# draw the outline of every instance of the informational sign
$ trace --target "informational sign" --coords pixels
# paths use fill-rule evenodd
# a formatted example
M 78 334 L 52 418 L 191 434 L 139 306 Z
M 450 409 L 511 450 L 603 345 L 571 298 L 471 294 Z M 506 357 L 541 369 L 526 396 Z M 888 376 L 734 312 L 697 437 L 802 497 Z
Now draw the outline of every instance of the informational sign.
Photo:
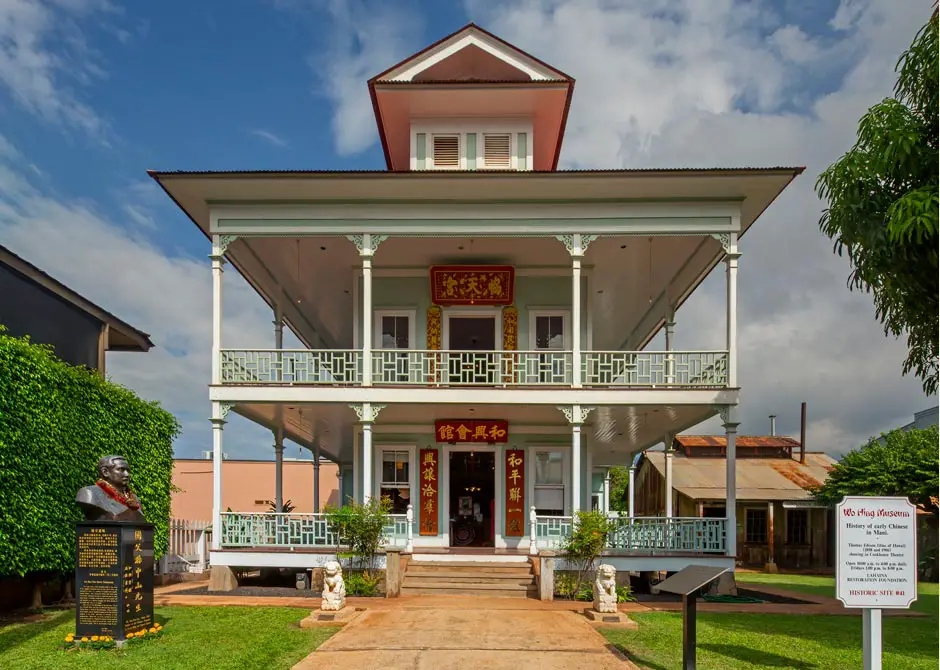
M 125 639 L 127 634 L 153 626 L 153 585 L 154 554 L 152 525 L 107 521 L 94 522 L 80 522 L 77 526 L 76 569 L 76 634 L 80 636 L 110 636 L 117 640 Z
M 512 537 L 519 537 L 525 535 L 525 522 L 526 518 L 525 509 L 525 451 L 520 449 L 510 449 L 505 452 L 505 471 L 506 479 L 505 490 L 506 494 L 505 507 L 506 513 L 505 536 Z
M 436 536 L 439 532 L 438 506 L 439 496 L 439 464 L 438 449 L 421 449 L 419 453 L 420 461 L 420 485 L 419 534 Z
M 434 266 L 430 267 L 431 301 L 433 305 L 509 305 L 513 303 L 514 281 L 514 268 L 510 266 L 497 266 Z
M 437 441 L 443 443 L 506 443 L 508 439 L 508 422 L 503 420 L 455 420 L 436 420 L 435 425 L 435 433 Z
M 916 526 L 916 509 L 905 497 L 888 497 L 847 496 L 836 508 L 837 526 L 836 596 L 847 608 L 908 608 L 917 597 Z

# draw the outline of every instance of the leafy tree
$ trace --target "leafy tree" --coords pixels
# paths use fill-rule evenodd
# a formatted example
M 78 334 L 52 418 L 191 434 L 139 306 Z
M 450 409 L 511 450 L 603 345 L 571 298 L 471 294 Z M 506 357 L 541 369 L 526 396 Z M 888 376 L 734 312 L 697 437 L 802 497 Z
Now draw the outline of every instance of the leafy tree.
M 882 436 L 883 442 L 873 438 L 868 444 L 847 454 L 835 465 L 826 482 L 812 491 L 816 499 L 826 504 L 836 504 L 848 495 L 893 496 L 906 496 L 918 507 L 933 514 L 938 515 L 937 499 L 940 495 L 940 481 L 938 477 L 938 430 L 936 426 L 923 430 L 894 430 Z
M 628 503 L 627 496 L 629 484 L 629 468 L 622 466 L 612 466 L 609 471 L 610 481 L 610 507 L 612 511 L 623 512 L 628 512 Z
M 608 535 L 611 529 L 608 519 L 601 511 L 579 511 L 576 516 L 571 534 L 567 538 L 561 548 L 568 563 L 576 569 L 575 585 L 572 591 L 576 597 L 581 591 L 585 577 L 591 569 L 606 545 Z
M 337 544 L 348 548 L 348 552 L 339 552 L 338 557 L 347 559 L 358 568 L 374 569 L 377 555 L 380 549 L 386 541 L 385 528 L 389 525 L 392 502 L 388 496 L 370 498 L 365 504 L 353 501 L 342 507 L 326 506 L 324 510 L 330 529 L 336 534 Z
M 841 255 L 845 250 L 852 268 L 848 281 L 849 288 L 872 292 L 877 319 L 883 324 L 886 333 L 898 337 L 907 333 L 908 355 L 903 366 L 903 375 L 914 371 L 927 394 L 936 394 L 938 385 L 938 235 L 938 173 L 940 169 L 938 131 L 938 17 L 936 9 L 896 64 L 898 75 L 893 98 L 887 98 L 870 108 L 860 120 L 856 145 L 820 175 L 815 186 L 819 197 L 829 202 L 818 223 L 821 229 L 834 243 L 834 250 Z

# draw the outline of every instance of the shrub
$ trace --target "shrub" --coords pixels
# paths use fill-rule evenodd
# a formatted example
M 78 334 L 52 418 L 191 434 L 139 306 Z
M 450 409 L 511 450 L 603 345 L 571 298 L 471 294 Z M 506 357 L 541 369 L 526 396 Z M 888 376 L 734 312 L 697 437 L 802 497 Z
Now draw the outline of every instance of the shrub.
M 347 595 L 352 596 L 372 597 L 380 595 L 380 587 L 383 577 L 379 572 L 374 574 L 367 571 L 350 571 L 344 578 Z
M 577 571 L 576 582 L 574 593 L 580 593 L 582 584 L 588 572 L 590 572 L 605 546 L 610 528 L 610 524 L 605 514 L 599 511 L 579 511 L 574 522 L 574 526 L 570 535 L 565 541 L 561 549 L 566 559 Z M 588 577 L 588 585 L 593 581 Z
M 324 510 L 329 525 L 336 535 L 338 544 L 347 548 L 346 552 L 337 551 L 337 555 L 340 560 L 347 559 L 350 567 L 374 569 L 377 554 L 384 541 L 384 530 L 390 521 L 389 513 L 393 506 L 389 497 L 373 498 L 363 504 L 353 501 L 343 507 L 327 506 Z
M 0 325 L 0 576 L 69 572 L 74 568 L 75 522 L 84 517 L 74 501 L 77 490 L 96 481 L 98 458 L 112 453 L 126 456 L 132 475 L 131 487 L 140 499 L 146 519 L 154 524 L 155 552 L 158 557 L 167 551 L 173 440 L 181 429 L 175 418 L 156 403 L 144 401 L 128 389 L 102 379 L 96 371 L 69 365 L 54 357 L 51 348 L 6 335 Z

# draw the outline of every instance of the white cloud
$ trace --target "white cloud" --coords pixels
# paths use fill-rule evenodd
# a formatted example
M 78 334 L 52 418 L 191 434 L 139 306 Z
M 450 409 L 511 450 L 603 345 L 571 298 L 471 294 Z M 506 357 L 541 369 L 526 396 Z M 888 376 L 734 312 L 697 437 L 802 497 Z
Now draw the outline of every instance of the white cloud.
M 108 359 L 108 376 L 149 400 L 158 400 L 184 424 L 183 453 L 191 457 L 210 447 L 209 404 L 206 383 L 211 374 L 207 343 L 211 338 L 211 285 L 208 259 L 175 252 L 167 253 L 152 245 L 139 225 L 123 226 L 107 218 L 84 203 L 58 199 L 33 186 L 19 174 L 20 164 L 0 164 L 0 237 L 4 245 L 97 304 L 151 334 L 156 347 L 148 353 L 110 353 Z M 235 271 L 230 269 L 224 276 L 225 345 L 230 346 L 255 346 L 272 338 L 270 309 Z M 256 458 L 267 454 L 271 433 L 238 419 L 226 433 L 226 453 Z M 139 204 L 136 211 L 149 223 L 146 204 Z M 147 193 L 142 183 L 135 183 L 128 192 Z M 0 147 L 11 146 L 0 137 Z
M 279 147 L 283 147 L 287 146 L 287 142 L 272 132 L 261 129 L 257 129 L 250 131 L 252 134 L 265 140 L 272 145 Z
M 771 5 L 666 0 L 614 3 L 597 0 L 469 0 L 466 4 L 473 20 L 574 76 L 578 81 L 562 154 L 562 167 L 600 167 L 806 165 L 809 169 L 792 184 L 743 239 L 739 278 L 739 359 L 744 433 L 767 432 L 769 414 L 777 414 L 779 431 L 799 432 L 799 401 L 807 400 L 810 448 L 841 452 L 888 428 L 910 421 L 912 414 L 935 401 L 924 398 L 916 378 L 900 378 L 905 342 L 886 339 L 874 316 L 870 297 L 847 290 L 848 265 L 832 253 L 832 243 L 817 230 L 821 205 L 812 191 L 817 174 L 851 146 L 859 116 L 893 89 L 895 60 L 930 14 L 927 6 L 880 0 L 841 3 L 829 23 L 841 32 L 823 39 L 771 11 Z M 677 347 L 721 346 L 724 339 L 724 273 L 720 267 L 677 314 Z M 719 421 L 713 419 L 692 432 L 720 431 Z
M 319 82 L 320 89 L 333 107 L 332 126 L 336 151 L 341 155 L 355 154 L 371 147 L 378 138 L 373 110 L 366 83 L 368 79 L 415 51 L 410 46 L 421 36 L 422 18 L 405 6 L 371 0 L 324 0 L 311 4 L 324 10 L 332 25 L 325 31 L 331 37 L 309 60 Z
M 54 0 L 50 2 L 31 0 L 3 0 L 0 4 L 0 83 L 17 104 L 46 121 L 78 129 L 101 141 L 106 141 L 107 124 L 92 107 L 80 100 L 69 84 L 85 85 L 104 75 L 96 55 L 84 39 L 83 27 L 92 23 L 100 25 L 107 16 L 117 11 L 107 0 Z

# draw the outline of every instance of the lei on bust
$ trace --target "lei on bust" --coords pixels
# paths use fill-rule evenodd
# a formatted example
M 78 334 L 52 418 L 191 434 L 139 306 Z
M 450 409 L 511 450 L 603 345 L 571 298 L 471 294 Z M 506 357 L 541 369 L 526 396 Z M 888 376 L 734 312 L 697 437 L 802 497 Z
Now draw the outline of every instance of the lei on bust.
M 122 494 L 115 489 L 111 484 L 104 480 L 99 479 L 96 483 L 98 487 L 102 489 L 110 498 L 122 504 L 131 509 L 135 510 L 140 509 L 141 505 L 132 492 L 128 490 L 126 495 Z

